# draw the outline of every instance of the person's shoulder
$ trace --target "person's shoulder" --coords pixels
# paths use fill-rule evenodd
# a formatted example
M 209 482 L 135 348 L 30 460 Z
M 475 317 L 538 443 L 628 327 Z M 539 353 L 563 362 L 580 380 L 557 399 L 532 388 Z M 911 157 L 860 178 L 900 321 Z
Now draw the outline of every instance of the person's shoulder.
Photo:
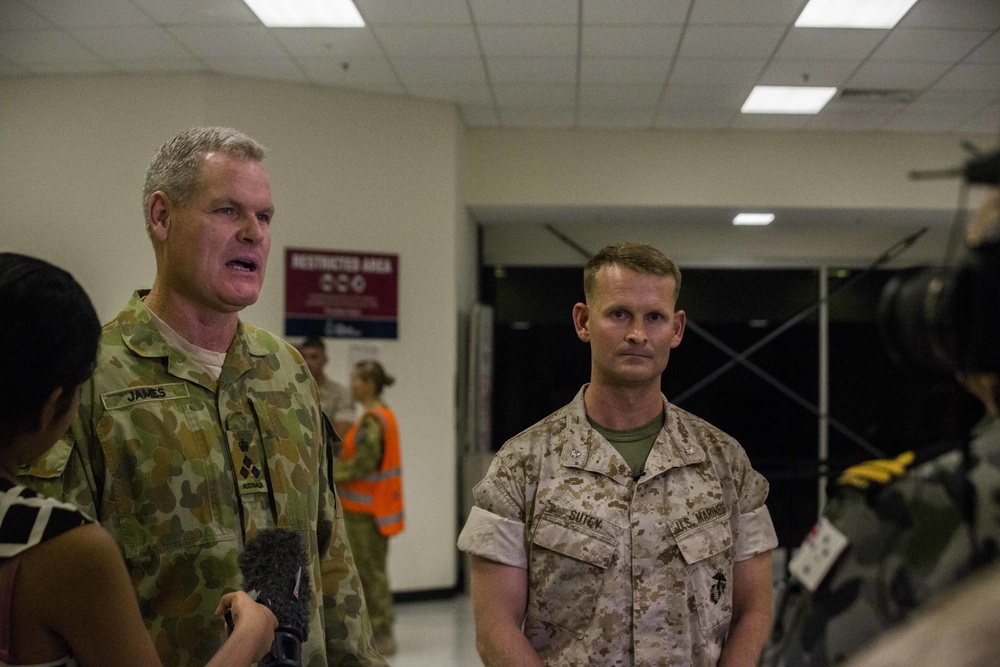
M 716 444 L 724 446 L 739 446 L 738 442 L 731 436 L 705 419 L 672 404 L 667 401 L 666 406 L 666 427 L 688 433 L 692 433 L 700 438 L 700 444 L 705 445 Z
M 498 452 L 498 457 L 509 459 L 516 459 L 532 453 L 537 454 L 542 451 L 542 444 L 549 445 L 554 437 L 563 431 L 571 420 L 574 407 L 571 403 L 560 408 L 508 439 Z
M 259 346 L 261 352 L 274 355 L 300 365 L 304 365 L 304 360 L 300 352 L 290 343 L 283 338 L 261 327 L 241 321 L 240 324 L 248 342 L 252 345 Z

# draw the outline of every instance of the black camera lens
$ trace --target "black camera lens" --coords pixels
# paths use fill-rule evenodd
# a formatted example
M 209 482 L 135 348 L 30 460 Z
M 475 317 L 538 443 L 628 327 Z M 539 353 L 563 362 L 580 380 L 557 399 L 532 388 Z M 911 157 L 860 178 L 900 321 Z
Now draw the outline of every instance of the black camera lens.
M 883 341 L 889 355 L 899 363 L 937 372 L 953 372 L 956 367 L 955 300 L 956 270 L 948 267 L 935 267 L 894 276 L 885 286 L 878 305 L 878 318 Z

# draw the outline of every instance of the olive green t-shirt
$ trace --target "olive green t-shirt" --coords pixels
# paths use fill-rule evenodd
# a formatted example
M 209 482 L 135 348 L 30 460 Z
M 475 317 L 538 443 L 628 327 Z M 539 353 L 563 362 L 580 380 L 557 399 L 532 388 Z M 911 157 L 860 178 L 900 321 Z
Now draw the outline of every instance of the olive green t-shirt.
M 645 461 L 665 421 L 665 413 L 661 412 L 653 420 L 639 427 L 623 430 L 615 430 L 604 427 L 588 417 L 588 421 L 619 453 L 629 466 L 635 476 L 641 475 Z

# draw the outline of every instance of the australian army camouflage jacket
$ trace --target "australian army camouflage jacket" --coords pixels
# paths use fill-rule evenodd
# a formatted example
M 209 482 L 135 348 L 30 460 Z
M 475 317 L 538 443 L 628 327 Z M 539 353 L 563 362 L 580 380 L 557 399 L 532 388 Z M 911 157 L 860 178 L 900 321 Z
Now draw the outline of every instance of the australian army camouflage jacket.
M 371 629 L 356 570 L 343 527 L 342 513 L 329 479 L 329 442 L 321 419 L 317 390 L 303 361 L 290 345 L 261 329 L 240 323 L 217 382 L 163 339 L 137 292 L 122 312 L 103 328 L 95 373 L 83 388 L 80 408 L 69 434 L 19 478 L 46 495 L 72 502 L 101 522 L 120 544 L 149 631 L 165 665 L 204 665 L 225 641 L 224 625 L 214 611 L 221 595 L 243 587 L 237 559 L 246 540 L 262 528 L 277 527 L 297 531 L 307 552 L 315 591 L 311 600 L 309 637 L 302 650 L 302 665 L 385 665 L 372 646 Z

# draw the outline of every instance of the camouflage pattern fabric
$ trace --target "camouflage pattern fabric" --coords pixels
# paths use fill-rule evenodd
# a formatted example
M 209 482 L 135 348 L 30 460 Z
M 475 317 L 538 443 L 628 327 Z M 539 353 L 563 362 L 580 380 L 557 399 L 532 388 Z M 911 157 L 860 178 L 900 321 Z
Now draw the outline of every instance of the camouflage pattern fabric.
M 813 594 L 792 578 L 775 618 L 775 626 L 762 663 L 771 667 L 825 666 L 841 664 L 884 631 L 902 622 L 909 614 L 980 566 L 995 559 L 1000 533 L 1000 419 L 981 423 L 970 447 L 969 474 L 963 476 L 962 453 L 955 450 L 915 467 L 895 483 L 864 492 L 852 487 L 839 487 L 833 494 L 824 514 L 851 542 Z
M 348 537 L 352 550 L 357 556 L 358 571 L 361 581 L 375 638 L 391 637 L 394 618 L 393 601 L 387 570 L 389 539 L 380 532 L 373 515 L 344 511 L 344 519 Z
M 346 540 L 341 508 L 330 483 L 327 447 L 316 389 L 306 366 L 294 348 L 266 331 L 241 323 L 229 349 L 218 382 L 164 340 L 137 292 L 122 312 L 103 329 L 95 373 L 84 387 L 79 413 L 68 435 L 18 479 L 40 492 L 76 504 L 110 531 L 121 547 L 150 634 L 164 665 L 204 665 L 225 640 L 224 623 L 213 613 L 222 594 L 242 588 L 237 558 L 245 543 L 260 529 L 278 527 L 298 532 L 308 553 L 315 590 L 311 600 L 309 637 L 302 651 L 302 665 L 386 665 L 376 652 L 355 562 Z
M 733 563 L 773 548 L 778 543 L 765 504 L 768 482 L 752 469 L 744 451 L 734 439 L 693 415 L 664 402 L 666 420 L 645 463 L 645 475 L 636 483 L 626 462 L 587 421 L 583 399 L 586 385 L 571 403 L 507 442 L 496 456 L 485 478 L 474 489 L 476 505 L 458 541 L 462 551 L 528 569 L 528 599 L 524 633 L 546 664 L 565 666 L 715 667 L 728 632 L 732 611 Z M 504 547 L 509 540 L 517 549 Z

